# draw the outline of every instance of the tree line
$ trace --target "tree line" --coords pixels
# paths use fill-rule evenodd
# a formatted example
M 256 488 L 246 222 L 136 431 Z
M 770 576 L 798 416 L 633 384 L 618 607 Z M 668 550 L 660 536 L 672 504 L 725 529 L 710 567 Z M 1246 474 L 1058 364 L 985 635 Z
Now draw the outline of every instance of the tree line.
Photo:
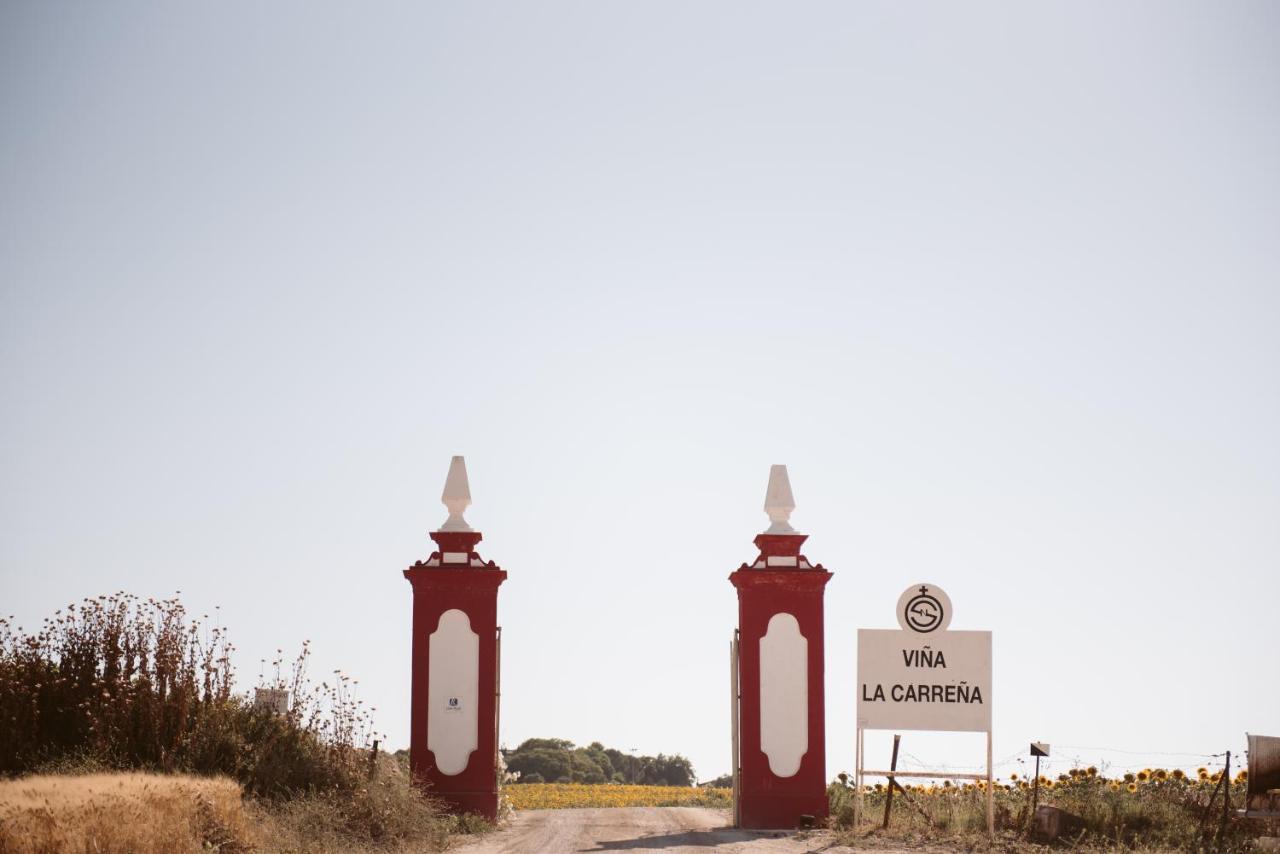
M 571 783 L 602 784 L 613 783 L 664 786 L 693 786 L 697 779 L 690 759 L 678 754 L 649 756 L 604 747 L 599 741 L 580 748 L 569 740 L 549 738 L 532 738 L 513 749 L 503 749 L 502 753 L 509 773 L 518 774 L 517 783 Z

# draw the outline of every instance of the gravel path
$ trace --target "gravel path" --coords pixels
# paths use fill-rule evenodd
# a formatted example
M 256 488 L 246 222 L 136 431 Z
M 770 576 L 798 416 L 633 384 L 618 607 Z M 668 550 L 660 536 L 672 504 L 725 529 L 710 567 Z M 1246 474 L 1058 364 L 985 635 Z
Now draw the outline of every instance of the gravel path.
M 668 807 L 664 808 L 624 808 L 521 811 L 502 829 L 455 849 L 461 854 L 576 854 L 580 852 L 661 851 L 665 854 L 731 854 L 804 854 L 808 852 L 848 853 L 853 849 L 831 846 L 829 833 L 810 833 L 799 839 L 795 833 L 747 831 L 729 828 L 729 811 L 703 808 Z

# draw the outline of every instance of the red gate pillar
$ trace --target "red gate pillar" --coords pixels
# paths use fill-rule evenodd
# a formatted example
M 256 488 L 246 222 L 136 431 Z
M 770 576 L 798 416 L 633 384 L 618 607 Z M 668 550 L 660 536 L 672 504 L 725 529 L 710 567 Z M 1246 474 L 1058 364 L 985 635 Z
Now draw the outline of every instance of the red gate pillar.
M 429 534 L 440 549 L 403 572 L 413 589 L 413 623 L 410 764 L 414 780 L 456 812 L 474 813 L 495 821 L 498 812 L 497 713 L 497 590 L 507 574 L 492 562 L 484 562 L 474 550 L 482 535 L 468 526 L 462 514 L 471 502 L 463 456 L 452 457 L 442 499 L 450 513 L 440 530 Z
M 764 507 L 773 524 L 754 541 L 761 554 L 751 565 L 745 564 L 728 578 L 739 592 L 739 642 L 740 822 L 744 828 L 789 828 L 801 826 L 807 816 L 819 822 L 828 815 L 825 763 L 823 619 L 823 591 L 832 574 L 819 565 L 812 565 L 799 551 L 807 536 L 796 532 L 787 521 L 795 506 L 785 465 L 773 465 Z

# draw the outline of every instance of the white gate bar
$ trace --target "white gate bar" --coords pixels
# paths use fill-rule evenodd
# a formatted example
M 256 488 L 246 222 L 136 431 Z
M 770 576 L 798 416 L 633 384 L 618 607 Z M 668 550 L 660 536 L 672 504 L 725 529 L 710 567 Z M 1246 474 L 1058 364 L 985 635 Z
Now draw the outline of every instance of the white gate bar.
M 894 771 L 866 770 L 862 773 L 866 776 L 879 777 L 891 777 L 937 779 L 989 780 L 988 775 L 977 773 L 963 773 L 920 771 L 913 772 L 909 771 Z

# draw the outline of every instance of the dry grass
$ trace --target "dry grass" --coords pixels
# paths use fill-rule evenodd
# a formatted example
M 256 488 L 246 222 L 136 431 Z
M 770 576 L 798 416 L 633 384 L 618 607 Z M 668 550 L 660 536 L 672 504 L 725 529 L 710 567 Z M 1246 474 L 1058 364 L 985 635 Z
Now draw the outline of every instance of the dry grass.
M 252 836 L 244 810 L 240 786 L 230 779 L 133 773 L 74 776 L 38 776 L 0 782 L 0 854 L 52 854 L 56 852 L 100 852 L 104 854 L 165 854 L 214 848 L 228 853 L 247 850 Z
M 320 854 L 324 852 L 432 852 L 444 850 L 454 832 L 482 829 L 477 823 L 443 816 L 396 768 L 394 762 L 385 762 L 374 779 L 350 792 L 324 792 L 282 800 L 245 798 L 241 786 L 230 779 L 142 773 L 102 773 L 82 775 L 44 775 L 0 782 L 0 854 L 61 854 L 65 852 L 100 852 L 104 854 L 146 854 L 214 850 L 229 853 L 255 851 L 283 854 Z

